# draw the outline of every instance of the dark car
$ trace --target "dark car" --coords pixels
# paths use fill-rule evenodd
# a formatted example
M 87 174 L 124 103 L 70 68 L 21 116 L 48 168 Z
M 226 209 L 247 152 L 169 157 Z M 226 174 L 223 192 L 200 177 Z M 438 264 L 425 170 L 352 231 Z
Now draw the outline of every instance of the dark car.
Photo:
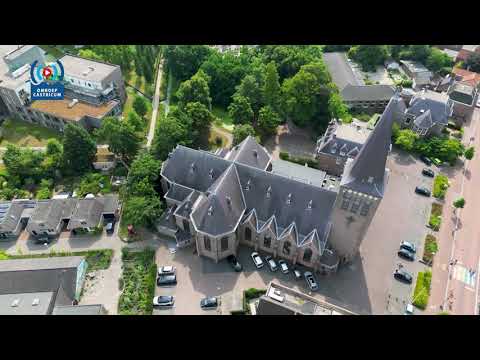
M 415 254 L 407 249 L 401 248 L 398 252 L 398 256 L 405 259 L 412 261 L 415 259 Z
M 400 245 L 400 249 L 407 249 L 405 250 L 409 251 L 413 253 L 416 253 L 416 248 L 415 244 L 412 243 L 407 241 L 402 241 Z
M 171 274 L 169 275 L 162 275 L 157 278 L 157 285 L 160 286 L 172 286 L 177 284 L 176 274 Z
M 217 297 L 209 297 L 202 299 L 200 302 L 200 306 L 201 308 L 206 310 L 210 309 L 214 309 L 218 307 L 219 302 Z
M 111 220 L 111 221 L 107 223 L 105 229 L 106 229 L 106 233 L 108 234 L 112 234 L 114 233 L 115 221 L 116 220 Z
M 422 170 L 422 174 L 428 177 L 432 177 L 432 179 L 435 175 L 434 173 L 431 169 L 425 168 Z
M 394 278 L 400 281 L 405 282 L 409 284 L 411 284 L 413 280 L 413 278 L 411 274 L 402 269 L 397 269 L 394 274 Z
M 420 159 L 428 166 L 431 166 L 432 164 L 432 160 L 429 158 L 423 155 L 419 157 L 421 158 Z
M 174 304 L 174 297 L 172 296 L 155 296 L 153 299 L 153 306 L 156 307 L 164 308 L 167 307 L 172 307 Z
M 419 186 L 418 185 L 415 189 L 415 193 L 425 196 L 429 197 L 431 196 L 431 192 L 427 188 Z
M 227 260 L 235 271 L 238 272 L 242 271 L 242 265 L 238 262 L 237 258 L 233 255 L 231 255 L 227 257 Z
M 46 235 L 40 235 L 40 236 L 35 238 L 34 241 L 37 244 L 49 244 L 54 240 Z

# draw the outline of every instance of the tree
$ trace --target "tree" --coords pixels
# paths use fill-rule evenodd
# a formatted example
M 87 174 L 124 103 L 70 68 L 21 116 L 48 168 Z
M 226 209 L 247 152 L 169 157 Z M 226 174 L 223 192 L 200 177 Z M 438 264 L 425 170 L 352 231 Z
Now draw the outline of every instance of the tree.
M 474 149 L 473 145 L 472 147 L 467 148 L 465 151 L 464 155 L 467 160 L 471 160 L 473 158 L 475 149 Z
M 348 52 L 352 45 L 326 45 L 322 48 L 325 53 L 330 52 Z
M 409 129 L 406 129 L 398 131 L 398 136 L 396 137 L 395 144 L 407 151 L 410 151 L 414 149 L 415 143 L 419 137 L 419 135 L 413 131 Z
M 132 105 L 135 112 L 142 117 L 144 117 L 148 111 L 148 107 L 147 102 L 143 96 L 136 95 L 135 97 Z
M 280 110 L 281 102 L 281 90 L 279 82 L 279 77 L 274 61 L 268 63 L 265 69 L 265 81 L 263 89 L 263 97 L 265 105 L 270 106 L 274 110 L 278 112 Z
M 81 127 L 75 124 L 70 123 L 65 126 L 63 141 L 63 147 L 64 151 L 63 162 L 65 171 L 71 174 L 80 175 L 90 170 L 96 153 L 96 144 L 88 132 Z
M 127 116 L 126 122 L 136 131 L 139 132 L 143 130 L 145 125 L 145 123 L 143 119 L 134 111 L 130 111 Z
M 192 102 L 198 102 L 204 105 L 210 110 L 211 104 L 211 100 L 209 86 L 209 77 L 201 70 L 200 70 L 188 80 L 184 81 L 180 86 L 177 92 L 176 96 L 178 100 L 179 106 L 183 108 L 187 103 Z
M 262 92 L 260 84 L 257 82 L 256 78 L 252 75 L 246 75 L 238 87 L 235 95 L 243 97 L 247 99 L 254 113 L 254 118 L 257 115 L 262 103 Z
M 81 49 L 78 54 L 80 57 L 97 61 L 101 61 L 103 60 L 101 56 L 100 56 L 90 49 Z
M 211 123 L 213 122 L 214 118 L 213 114 L 211 113 L 205 105 L 199 102 L 191 102 L 186 104 L 185 108 L 185 112 L 187 116 L 191 119 L 191 125 L 193 130 L 199 133 L 204 133 L 209 131 Z
M 408 53 L 407 57 L 412 60 L 420 62 L 425 65 L 427 59 L 431 53 L 431 49 L 429 45 L 410 45 L 408 49 Z
M 44 154 L 39 151 L 34 151 L 28 148 L 22 148 L 8 143 L 7 149 L 3 157 L 3 162 L 9 175 L 9 185 L 15 187 L 19 187 L 26 183 L 28 179 L 32 179 L 29 181 L 34 183 L 40 180 L 42 173 L 41 164 L 44 158 Z
M 377 65 L 382 65 L 388 56 L 388 51 L 386 45 L 356 45 L 349 49 L 348 55 L 354 60 L 359 63 L 364 71 L 375 71 Z
M 45 175 L 51 178 L 54 178 L 60 175 L 59 171 L 60 171 L 62 165 L 63 153 L 63 147 L 61 143 L 56 139 L 49 139 L 47 143 L 45 155 L 41 165 L 41 167 Z
M 202 45 L 168 45 L 164 50 L 165 65 L 172 73 L 175 78 L 180 81 L 184 81 L 190 78 L 197 72 L 204 60 L 208 58 L 212 51 L 208 46 Z
M 239 95 L 235 95 L 231 104 L 229 105 L 228 110 L 230 116 L 235 124 L 240 124 L 253 121 L 254 115 L 252 108 L 247 98 Z
M 332 92 L 328 101 L 328 110 L 330 114 L 331 118 L 344 120 L 342 121 L 346 122 L 350 122 L 352 117 L 349 112 L 347 107 L 343 101 L 339 93 L 335 92 Z
M 159 196 L 150 196 L 146 197 L 142 196 L 133 196 L 128 198 L 125 204 L 123 214 L 125 224 L 126 223 L 133 226 L 138 227 L 150 225 L 161 216 L 162 212 L 162 208 Z
M 179 112 L 170 111 L 167 117 L 161 120 L 157 127 L 154 140 L 152 146 L 152 152 L 156 158 L 162 161 L 166 159 L 170 151 L 172 151 L 178 144 L 185 145 L 189 145 L 192 140 L 189 134 L 189 127 L 185 122 L 181 122 L 183 118 Z
M 236 145 L 243 141 L 246 137 L 251 136 L 255 136 L 255 131 L 253 127 L 249 124 L 245 124 L 241 125 L 235 125 L 233 131 L 233 145 Z
M 109 146 L 110 151 L 120 157 L 125 161 L 131 161 L 136 155 L 140 147 L 141 138 L 137 136 L 134 128 L 128 122 L 120 121 L 115 117 L 107 117 L 103 119 L 101 127 L 97 132 L 98 138 L 106 142 Z
M 466 202 L 464 198 L 462 197 L 459 198 L 453 202 L 453 205 L 456 209 L 460 208 L 464 208 Z
M 474 53 L 470 55 L 469 55 L 467 59 L 465 60 L 464 67 L 470 71 L 480 73 L 480 53 Z
M 260 109 L 258 121 L 258 129 L 262 132 L 264 136 L 272 135 L 276 133 L 276 130 L 281 121 L 280 116 L 269 106 L 265 106 Z
M 436 48 L 431 48 L 430 54 L 427 58 L 425 64 L 428 69 L 434 72 L 438 72 L 443 69 L 441 68 L 447 67 L 451 67 L 453 64 L 453 62 L 447 54 Z
M 145 152 L 138 155 L 132 163 L 130 169 L 128 176 L 127 183 L 127 189 L 131 188 L 132 184 L 137 183 L 145 179 L 150 183 L 154 183 L 158 180 L 161 168 L 162 163 L 158 160 L 153 157 L 151 153 Z

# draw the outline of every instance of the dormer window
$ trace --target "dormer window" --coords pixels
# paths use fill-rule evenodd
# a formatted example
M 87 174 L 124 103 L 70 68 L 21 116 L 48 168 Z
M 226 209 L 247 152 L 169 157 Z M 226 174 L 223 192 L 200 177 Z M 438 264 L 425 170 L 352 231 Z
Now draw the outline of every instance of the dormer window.
M 374 178 L 370 176 L 367 181 L 369 182 L 367 183 L 373 183 Z
M 246 184 L 245 189 L 247 191 L 249 191 L 251 186 L 251 180 L 249 179 Z
M 209 172 L 209 176 L 212 180 L 214 176 L 214 172 L 213 169 L 210 169 Z
M 208 215 L 211 216 L 213 215 L 213 206 L 210 206 L 208 209 Z
M 290 193 L 287 198 L 287 204 L 290 205 L 291 203 L 292 198 L 292 194 Z
M 226 201 L 228 206 L 231 207 L 232 203 L 231 198 L 228 196 L 226 196 Z
M 257 150 L 253 150 L 253 155 L 256 159 L 258 157 L 258 153 Z
M 268 198 L 272 197 L 271 196 L 272 189 L 270 185 L 267 189 L 266 196 Z
M 192 163 L 190 167 L 190 169 L 193 173 L 194 172 L 196 168 L 195 163 Z
M 311 199 L 308 203 L 307 208 L 309 210 L 313 209 L 312 208 L 313 202 Z

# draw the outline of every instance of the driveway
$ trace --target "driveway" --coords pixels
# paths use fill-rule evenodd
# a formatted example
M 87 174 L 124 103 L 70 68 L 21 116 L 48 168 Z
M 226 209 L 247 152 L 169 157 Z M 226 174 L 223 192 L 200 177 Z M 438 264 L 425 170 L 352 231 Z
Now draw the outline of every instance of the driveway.
M 307 129 L 303 129 L 296 126 L 290 121 L 287 124 L 279 126 L 277 129 L 277 134 L 271 137 L 266 141 L 265 146 L 274 159 L 278 159 L 280 152 L 287 152 L 293 156 L 298 156 L 308 158 L 312 158 L 315 150 L 315 141 L 312 137 L 312 132 Z

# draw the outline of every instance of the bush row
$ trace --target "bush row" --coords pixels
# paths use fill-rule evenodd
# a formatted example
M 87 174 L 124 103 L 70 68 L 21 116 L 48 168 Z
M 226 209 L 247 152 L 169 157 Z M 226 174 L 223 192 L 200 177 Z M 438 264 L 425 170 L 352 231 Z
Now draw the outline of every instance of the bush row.
M 286 152 L 280 152 L 279 157 L 283 160 L 292 162 L 303 166 L 306 164 L 310 167 L 314 168 L 318 168 L 318 163 L 316 160 L 308 158 L 296 157 L 290 156 L 290 154 Z
M 419 272 L 418 275 L 416 284 L 414 292 L 414 298 L 413 305 L 423 310 L 425 310 L 427 306 L 430 294 L 431 280 L 432 275 L 431 271 L 427 270 L 424 272 Z

